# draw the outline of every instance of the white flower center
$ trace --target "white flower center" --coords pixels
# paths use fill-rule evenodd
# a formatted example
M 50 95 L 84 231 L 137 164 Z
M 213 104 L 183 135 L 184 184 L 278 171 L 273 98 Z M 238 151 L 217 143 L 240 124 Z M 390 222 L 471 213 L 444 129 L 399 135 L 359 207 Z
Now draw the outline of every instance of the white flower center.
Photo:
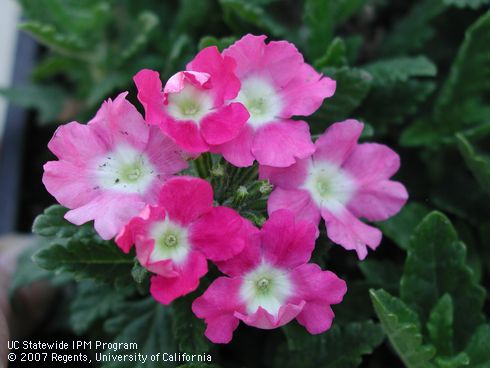
M 240 289 L 240 295 L 245 302 L 247 307 L 247 313 L 251 314 L 256 312 L 259 307 L 261 307 L 276 317 L 280 308 L 292 294 L 292 285 L 287 272 L 262 262 L 260 266 L 248 273 L 245 277 Z
M 170 259 L 175 263 L 180 263 L 186 260 L 190 247 L 187 230 L 179 225 L 171 221 L 166 217 L 164 221 L 155 222 L 151 227 L 150 232 L 150 238 L 155 239 L 155 243 L 153 251 L 150 257 L 151 261 L 154 262 Z
M 150 161 L 145 154 L 126 144 L 120 144 L 112 151 L 108 153 L 96 162 L 95 176 L 99 187 L 122 192 L 144 194 L 153 181 L 158 175 Z
M 190 84 L 186 84 L 180 92 L 176 93 L 170 93 L 168 96 L 167 112 L 176 120 L 193 121 L 198 124 L 202 118 L 208 114 L 213 107 L 213 99 L 208 91 L 199 89 Z
M 257 77 L 249 77 L 242 81 L 241 89 L 235 100 L 242 103 L 246 107 L 250 114 L 249 123 L 255 128 L 257 128 L 276 119 L 279 115 L 283 107 L 282 100 L 271 83 L 263 78 Z
M 318 206 L 327 208 L 330 212 L 337 213 L 343 209 L 355 193 L 357 187 L 355 181 L 347 172 L 336 165 L 326 162 L 312 162 L 310 166 L 307 178 L 302 188 L 309 191 L 313 199 Z

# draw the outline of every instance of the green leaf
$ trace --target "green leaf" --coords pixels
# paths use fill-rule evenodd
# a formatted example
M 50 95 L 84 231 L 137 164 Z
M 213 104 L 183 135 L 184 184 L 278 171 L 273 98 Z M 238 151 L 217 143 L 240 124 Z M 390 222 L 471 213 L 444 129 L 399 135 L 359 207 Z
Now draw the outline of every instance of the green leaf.
M 89 281 L 78 283 L 76 293 L 72 300 L 70 307 L 70 313 L 69 317 L 71 326 L 76 334 L 84 334 L 94 323 L 111 315 L 111 311 L 124 301 L 125 294 L 119 290 L 104 284 L 99 284 Z
M 456 139 L 459 150 L 464 159 L 467 166 L 484 191 L 490 192 L 490 159 L 484 157 L 477 154 L 474 148 L 466 138 L 461 134 L 457 134 Z
M 87 46 L 83 40 L 71 33 L 69 34 L 65 34 L 55 29 L 51 24 L 45 24 L 35 21 L 28 21 L 30 22 L 25 22 L 19 25 L 19 28 L 29 33 L 40 42 L 58 52 L 67 56 L 78 58 L 83 58 L 84 52 Z
M 121 63 L 127 60 L 135 55 L 147 45 L 150 39 L 151 33 L 155 30 L 159 23 L 159 19 L 157 15 L 149 11 L 142 11 L 136 19 L 136 23 L 138 30 L 130 41 L 126 42 L 125 46 L 122 51 L 120 55 L 118 55 L 118 62 Z
M 371 81 L 371 75 L 363 70 L 357 69 L 352 69 L 345 67 L 337 69 L 333 68 L 326 68 L 321 71 L 337 82 L 337 88 L 334 96 L 326 100 L 322 106 L 313 118 L 318 124 L 311 124 L 312 133 L 322 133 L 330 123 L 341 121 L 351 116 L 352 112 L 360 105 L 369 92 Z
M 206 327 L 203 320 L 197 318 L 193 313 L 191 307 L 192 303 L 195 298 L 195 295 L 180 298 L 174 301 L 172 304 L 173 329 L 176 342 L 180 351 L 198 353 L 206 352 L 210 350 L 210 341 L 203 335 Z
M 0 88 L 0 94 L 14 104 L 27 108 L 33 108 L 39 112 L 39 119 L 42 124 L 56 122 L 62 111 L 65 101 L 66 93 L 61 87 L 52 85 L 33 85 L 14 86 L 9 88 Z
M 70 273 L 76 280 L 88 279 L 111 283 L 118 285 L 127 285 L 131 277 L 131 269 L 133 265 L 133 256 L 124 254 L 113 242 L 101 241 L 96 241 L 88 239 L 77 239 L 73 238 L 68 240 L 67 245 L 54 244 L 37 252 L 33 257 L 34 261 L 41 267 L 59 274 L 64 273 Z
M 233 36 L 220 38 L 219 39 L 215 37 L 211 36 L 206 36 L 200 39 L 198 47 L 200 51 L 201 50 L 207 47 L 211 46 L 215 46 L 221 51 L 222 51 L 231 45 L 235 42 L 236 42 L 237 38 Z
M 390 59 L 383 59 L 364 66 L 364 69 L 372 75 L 372 87 L 383 87 L 389 84 L 404 82 L 406 82 L 413 77 L 434 77 L 437 73 L 436 67 L 429 59 L 424 56 L 419 56 L 415 57 L 401 57 Z
M 334 67 L 339 68 L 343 66 L 347 65 L 347 50 L 346 45 L 343 39 L 336 37 L 332 41 L 326 50 L 323 56 L 322 56 L 314 62 L 315 69 L 320 69 L 326 67 Z
M 392 296 L 384 290 L 381 289 L 377 290 L 370 290 L 371 299 L 376 313 L 381 322 L 383 328 L 389 339 L 391 344 L 404 364 L 408 368 L 435 368 L 431 361 L 435 353 L 434 347 L 430 345 L 423 345 L 422 341 L 421 328 L 417 314 L 398 298 Z
M 377 223 L 377 225 L 387 237 L 394 241 L 397 245 L 403 249 L 407 249 L 413 231 L 423 218 L 429 213 L 429 209 L 423 204 L 415 202 L 409 202 L 398 214 L 386 221 Z
M 442 124 L 448 124 L 447 119 L 451 119 L 457 126 L 470 123 L 471 116 L 467 118 L 468 107 L 474 108 L 478 108 L 485 105 L 489 108 L 488 100 L 485 104 L 483 99 L 484 93 L 490 92 L 490 51 L 487 46 L 490 44 L 490 11 L 477 20 L 473 25 L 469 27 L 465 34 L 465 38 L 451 67 L 450 74 L 444 84 L 436 102 L 434 114 L 436 120 Z
M 462 347 L 477 326 L 482 323 L 483 319 L 481 312 L 485 297 L 485 290 L 474 281 L 472 270 L 466 265 L 466 248 L 458 239 L 456 232 L 448 219 L 442 214 L 438 212 L 428 214 L 414 232 L 407 250 L 407 258 L 402 279 L 400 285 L 400 291 L 402 299 L 418 311 L 423 322 L 427 321 L 431 309 L 445 293 L 451 294 L 454 302 L 454 329 L 457 348 Z
M 279 366 L 286 367 L 300 367 L 307 368 L 311 367 L 338 368 L 354 368 L 361 364 L 363 355 L 370 354 L 378 346 L 383 342 L 383 334 L 379 325 L 375 324 L 372 321 L 368 320 L 358 323 L 350 323 L 342 327 L 335 323 L 328 332 L 318 335 L 310 335 L 303 327 L 296 324 L 289 324 L 283 327 L 285 333 L 287 338 L 289 349 L 289 354 L 281 354 L 283 359 L 275 363 Z
M 59 205 L 52 205 L 44 210 L 43 214 L 37 216 L 34 221 L 32 231 L 36 234 L 44 237 L 67 238 L 81 238 L 94 237 L 101 240 L 95 232 L 91 224 L 86 224 L 81 226 L 77 226 L 65 220 L 64 215 L 69 210 Z
M 466 354 L 470 357 L 471 368 L 488 368 L 490 365 L 490 351 L 489 347 L 490 337 L 490 324 L 485 324 L 478 327 L 469 342 L 465 349 Z
M 303 15 L 303 19 L 307 29 L 307 42 L 306 42 L 308 54 L 312 59 L 319 58 L 332 40 L 335 28 L 339 24 L 343 23 L 347 19 L 358 11 L 364 4 L 366 0 L 306 0 Z
M 476 9 L 484 5 L 486 5 L 490 4 L 490 0 L 443 0 L 444 3 L 449 6 L 454 6 L 460 8 L 469 8 Z
M 453 353 L 453 304 L 451 296 L 448 294 L 444 294 L 433 308 L 431 311 L 427 324 L 427 329 L 429 333 L 430 342 L 436 347 L 437 355 L 442 356 L 451 356 Z
M 435 360 L 436 365 L 440 368 L 458 368 L 468 366 L 470 362 L 468 355 L 466 353 L 462 352 L 452 357 L 437 357 Z
M 446 9 L 442 0 L 422 0 L 414 6 L 410 8 L 410 11 L 405 18 L 399 20 L 383 42 L 383 54 L 392 56 L 397 55 L 407 55 L 418 51 L 424 46 L 426 42 L 432 38 L 435 33 L 431 22 Z
M 156 302 L 151 296 L 145 299 L 122 303 L 114 308 L 112 313 L 113 317 L 108 319 L 104 324 L 104 329 L 111 335 L 115 336 L 114 343 L 137 343 L 137 349 L 128 349 L 120 350 L 116 352 L 107 350 L 104 354 L 123 355 L 138 353 L 151 355 L 164 352 L 171 353 L 176 351 L 173 341 L 173 335 L 171 325 L 171 317 L 169 309 Z M 153 362 L 149 360 L 145 363 L 139 362 L 109 362 L 104 364 L 102 368 L 156 368 L 162 366 L 162 361 L 157 361 Z M 168 361 L 166 365 L 173 366 Z

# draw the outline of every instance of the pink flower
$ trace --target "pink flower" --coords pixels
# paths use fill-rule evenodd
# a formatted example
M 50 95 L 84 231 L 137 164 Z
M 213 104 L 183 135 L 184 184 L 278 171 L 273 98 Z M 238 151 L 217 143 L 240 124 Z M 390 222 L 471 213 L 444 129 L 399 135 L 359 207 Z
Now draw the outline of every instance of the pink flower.
M 321 215 L 325 221 L 328 237 L 334 242 L 349 250 L 355 249 L 361 261 L 367 254 L 367 246 L 374 249 L 379 245 L 382 235 L 379 230 L 362 222 L 357 218 L 362 217 L 372 221 L 385 220 L 397 213 L 406 202 L 408 197 L 407 191 L 401 183 L 389 180 L 397 171 L 400 165 L 399 155 L 385 145 L 370 143 L 358 144 L 357 142 L 364 125 L 355 120 L 347 120 L 333 125 L 316 141 L 316 152 L 310 157 L 306 158 L 287 168 L 260 167 L 260 178 L 270 180 L 275 187 L 268 200 L 268 212 L 272 213 L 280 208 L 288 208 L 301 218 L 319 224 Z
M 49 193 L 53 195 L 59 203 L 71 210 L 66 213 L 65 218 L 77 226 L 95 219 L 95 229 L 103 239 L 109 239 L 115 236 L 130 219 L 141 211 L 147 203 L 154 203 L 162 183 L 170 176 L 187 167 L 187 163 L 174 143 L 160 132 L 158 128 L 148 126 L 133 105 L 125 99 L 127 93 L 121 93 L 114 101 L 110 99 L 105 102 L 91 121 L 87 125 L 71 122 L 58 128 L 47 146 L 60 160 L 47 162 L 44 166 L 43 182 Z
M 170 78 L 162 91 L 162 84 L 158 72 L 145 69 L 136 74 L 134 78 L 138 91 L 138 98 L 145 108 L 146 118 L 149 123 L 157 125 L 181 147 L 189 152 L 198 153 L 209 151 L 211 145 L 224 144 L 237 136 L 250 115 L 242 104 L 238 102 L 228 102 L 236 97 L 240 88 L 240 82 L 234 73 L 236 64 L 232 58 L 220 54 L 216 47 L 209 47 L 202 50 L 187 66 L 187 71 L 179 72 Z
M 214 261 L 221 261 L 232 257 L 241 252 L 245 245 L 242 227 L 244 220 L 232 209 L 225 207 L 213 207 L 213 192 L 210 184 L 202 179 L 190 177 L 174 177 L 166 182 L 162 188 L 156 206 L 148 206 L 141 214 L 130 221 L 116 239 L 118 245 L 126 254 L 135 243 L 138 260 L 143 266 L 155 274 L 151 279 L 150 292 L 156 300 L 167 305 L 176 298 L 192 292 L 197 288 L 200 278 L 207 273 L 207 259 Z
M 316 334 L 323 332 L 330 328 L 334 315 L 330 305 L 340 303 L 347 289 L 345 282 L 329 271 L 322 271 L 318 265 L 308 263 L 315 245 L 318 230 L 313 223 L 296 221 L 291 212 L 284 210 L 275 212 L 265 223 L 260 232 L 248 223 L 250 235 L 249 243 L 239 255 L 227 261 L 217 263 L 219 269 L 230 277 L 218 277 L 209 287 L 203 295 L 194 301 L 192 309 L 196 316 L 205 320 L 207 327 L 205 334 L 213 343 L 227 343 L 231 341 L 233 332 L 237 327 L 240 320 L 249 325 L 264 329 L 274 329 L 295 319 L 311 333 Z
M 216 152 L 220 153 L 232 164 L 240 167 L 252 165 L 255 159 L 261 164 L 279 167 L 291 166 L 298 159 L 308 157 L 315 149 L 310 137 L 308 124 L 303 121 L 292 121 L 291 116 L 309 116 L 320 107 L 324 99 L 333 96 L 336 86 L 336 82 L 318 73 L 309 65 L 305 63 L 303 57 L 292 43 L 284 41 L 276 41 L 265 43 L 266 36 L 255 36 L 248 34 L 224 51 L 222 55 L 235 59 L 237 64 L 236 73 L 241 82 L 240 92 L 234 101 L 242 102 L 250 113 L 250 118 L 238 137 L 212 149 Z

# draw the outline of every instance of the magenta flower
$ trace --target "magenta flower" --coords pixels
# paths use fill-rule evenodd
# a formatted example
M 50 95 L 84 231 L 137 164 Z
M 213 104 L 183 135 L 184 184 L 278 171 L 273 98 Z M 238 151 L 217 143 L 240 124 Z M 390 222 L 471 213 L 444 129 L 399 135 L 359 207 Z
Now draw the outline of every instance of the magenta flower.
M 187 70 L 176 74 L 169 79 L 163 90 L 161 81 L 158 72 L 145 69 L 136 74 L 134 78 L 138 91 L 138 98 L 145 108 L 146 118 L 149 123 L 157 125 L 181 147 L 189 152 L 198 153 L 209 151 L 211 145 L 222 144 L 236 138 L 250 115 L 242 104 L 238 102 L 228 102 L 236 97 L 240 89 L 240 82 L 234 73 L 235 61 L 231 58 L 220 54 L 216 47 L 209 47 L 202 50 L 187 66 Z
M 71 122 L 58 128 L 47 146 L 60 160 L 47 162 L 44 166 L 43 182 L 49 193 L 53 195 L 60 204 L 70 209 L 65 216 L 67 220 L 77 225 L 93 220 L 95 229 L 103 239 L 109 239 L 115 236 L 131 218 L 143 210 L 146 204 L 154 203 L 162 183 L 170 176 L 187 167 L 178 147 L 157 128 L 148 126 L 133 105 L 125 99 L 127 93 L 121 93 L 114 101 L 110 99 L 105 102 L 91 121 L 87 125 Z
M 213 207 L 213 192 L 210 184 L 202 179 L 190 177 L 174 177 L 166 182 L 163 186 L 156 206 L 148 206 L 141 214 L 130 221 L 116 239 L 118 245 L 126 254 L 135 243 L 137 257 L 142 266 L 156 274 L 151 279 L 150 292 L 156 300 L 164 304 L 168 304 L 178 297 L 188 294 L 197 288 L 200 278 L 207 273 L 207 259 L 218 261 L 229 259 L 242 251 L 245 245 L 245 238 L 243 228 L 244 220 L 232 209 L 225 207 Z
M 240 167 L 252 165 L 255 159 L 261 164 L 279 167 L 291 166 L 298 159 L 308 157 L 315 149 L 310 137 L 308 124 L 303 121 L 292 121 L 291 116 L 309 116 L 320 107 L 324 99 L 333 95 L 336 87 L 336 82 L 318 73 L 309 65 L 305 63 L 303 57 L 292 43 L 284 41 L 276 41 L 265 43 L 266 36 L 247 35 L 222 52 L 224 56 L 233 58 L 237 64 L 236 73 L 241 82 L 240 92 L 234 101 L 242 102 L 250 113 L 250 118 L 238 137 L 213 149 L 216 153 L 220 153 L 232 164 Z
M 398 170 L 400 165 L 399 155 L 385 145 L 371 143 L 357 144 L 364 125 L 353 119 L 331 125 L 316 142 L 316 152 L 310 157 L 306 158 L 287 168 L 260 167 L 260 178 L 269 179 L 275 187 L 268 200 L 268 212 L 272 213 L 279 209 L 288 208 L 298 216 L 318 224 L 321 216 L 325 221 L 328 237 L 334 242 L 349 250 L 355 249 L 361 261 L 367 254 L 367 247 L 374 249 L 379 245 L 382 235 L 379 230 L 360 221 L 360 217 L 373 221 L 385 220 L 398 212 L 408 199 L 407 191 L 401 183 L 389 180 Z
M 231 341 L 233 332 L 238 326 L 240 320 L 249 325 L 264 329 L 274 329 L 295 319 L 311 333 L 315 334 L 323 332 L 330 328 L 334 315 L 330 305 L 340 303 L 347 289 L 345 282 L 329 271 L 322 271 L 318 265 L 307 263 L 311 257 L 317 235 L 317 228 L 313 223 L 296 221 L 291 212 L 284 210 L 275 212 L 265 223 L 262 230 L 258 231 L 249 223 L 249 243 L 239 255 L 227 261 L 217 263 L 219 269 L 230 277 L 218 277 L 202 295 L 193 302 L 192 309 L 196 316 L 205 320 L 207 327 L 205 334 L 213 343 L 227 343 Z

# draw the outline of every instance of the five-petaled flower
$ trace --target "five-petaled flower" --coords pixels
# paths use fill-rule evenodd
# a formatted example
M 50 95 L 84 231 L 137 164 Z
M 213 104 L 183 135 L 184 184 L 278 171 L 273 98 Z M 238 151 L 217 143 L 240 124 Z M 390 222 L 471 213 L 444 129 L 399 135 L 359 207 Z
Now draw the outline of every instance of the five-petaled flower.
M 154 298 L 164 304 L 168 304 L 176 298 L 194 291 L 198 286 L 200 278 L 207 273 L 207 260 L 220 261 L 230 258 L 242 251 L 245 245 L 245 234 L 242 230 L 244 220 L 232 209 L 220 206 L 213 207 L 213 192 L 209 183 L 202 179 L 182 176 L 170 179 L 163 186 L 156 206 L 149 206 L 138 216 L 133 218 L 116 238 L 116 243 L 126 254 L 135 244 L 137 257 L 141 265 L 155 274 L 151 279 L 150 291 Z
M 314 150 L 307 122 L 290 120 L 294 116 L 309 116 L 320 107 L 324 99 L 332 96 L 336 88 L 336 82 L 316 72 L 303 58 L 294 45 L 285 41 L 273 41 L 265 44 L 266 36 L 247 35 L 222 52 L 224 56 L 232 58 L 237 62 L 236 73 L 241 82 L 240 92 L 234 100 L 243 103 L 251 115 L 238 137 L 212 149 L 216 152 L 222 154 L 226 160 L 238 167 L 251 166 L 256 159 L 260 164 L 278 167 L 289 166 L 299 159 L 309 156 Z
M 316 226 L 312 223 L 296 220 L 293 214 L 285 209 L 272 214 L 259 231 L 249 224 L 249 242 L 240 254 L 227 261 L 217 262 L 219 269 L 230 277 L 218 277 L 203 294 L 194 301 L 192 308 L 197 317 L 205 319 L 207 326 L 205 334 L 213 343 L 228 343 L 232 338 L 233 332 L 238 326 L 240 320 L 249 325 L 264 329 L 274 329 L 295 319 L 311 333 L 315 334 L 323 332 L 330 328 L 334 315 L 330 305 L 340 303 L 346 291 L 346 283 L 330 271 L 322 271 L 318 265 L 309 263 L 318 233 Z
M 138 98 L 145 108 L 146 118 L 149 123 L 157 125 L 182 148 L 188 152 L 197 153 L 209 151 L 211 146 L 225 143 L 237 137 L 249 116 L 248 112 L 240 102 L 231 102 L 237 95 L 240 89 L 240 82 L 234 73 L 236 62 L 230 57 L 221 55 L 216 47 L 209 47 L 202 50 L 187 66 L 187 70 L 180 72 L 170 77 L 162 91 L 162 84 L 158 72 L 145 69 L 139 72 L 134 78 L 138 91 Z
M 163 182 L 172 175 L 186 168 L 188 163 L 183 159 L 180 149 L 156 127 L 149 127 L 133 105 L 126 100 L 127 93 L 121 93 L 115 100 L 107 99 L 88 125 L 72 122 L 58 128 L 48 145 L 49 149 L 58 157 L 59 161 L 50 161 L 44 165 L 43 184 L 61 205 L 72 209 L 66 213 L 65 218 L 76 225 L 80 225 L 91 220 L 95 220 L 95 229 L 103 239 L 113 238 L 133 216 L 137 215 L 148 204 L 154 204 L 159 190 Z
M 400 165 L 399 156 L 387 146 L 374 143 L 357 144 L 364 125 L 352 119 L 334 124 L 316 141 L 316 150 L 312 156 L 306 158 L 287 168 L 260 167 L 260 178 L 269 179 L 275 187 L 268 200 L 268 212 L 272 213 L 279 209 L 288 208 L 300 217 L 318 224 L 321 216 L 325 221 L 328 237 L 334 242 L 349 250 L 354 249 L 361 260 L 367 256 L 367 246 L 374 249 L 379 245 L 382 235 L 378 229 L 365 224 L 357 218 L 361 217 L 373 221 L 385 220 L 398 212 L 407 200 L 408 196 L 406 189 L 401 183 L 389 180 L 398 170 Z

